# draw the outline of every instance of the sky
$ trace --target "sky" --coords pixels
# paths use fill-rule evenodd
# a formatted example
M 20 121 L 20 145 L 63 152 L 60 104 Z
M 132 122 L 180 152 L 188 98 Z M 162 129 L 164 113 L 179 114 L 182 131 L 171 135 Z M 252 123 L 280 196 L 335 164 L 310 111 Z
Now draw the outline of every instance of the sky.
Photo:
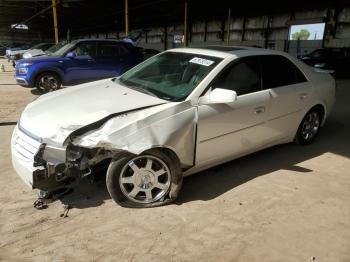
M 292 34 L 301 30 L 302 29 L 306 29 L 310 32 L 310 36 L 308 40 L 321 40 L 323 39 L 325 23 L 316 23 L 318 24 L 313 24 L 295 25 L 291 26 L 289 38 L 291 41 L 292 37 Z

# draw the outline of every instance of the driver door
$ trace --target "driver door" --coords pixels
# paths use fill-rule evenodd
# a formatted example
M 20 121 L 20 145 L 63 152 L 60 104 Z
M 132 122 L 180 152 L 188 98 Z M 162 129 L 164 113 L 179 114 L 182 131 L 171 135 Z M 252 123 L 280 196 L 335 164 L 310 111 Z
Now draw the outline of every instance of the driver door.
M 66 83 L 73 84 L 85 82 L 98 79 L 99 76 L 96 63 L 96 59 L 97 45 L 96 41 L 87 41 L 85 42 L 79 42 L 71 52 L 75 52 L 76 56 L 72 58 L 67 58 L 64 63 L 65 63 L 65 75 Z
M 232 90 L 236 91 L 237 95 L 236 101 L 228 103 L 202 104 L 198 105 L 198 122 L 196 160 L 196 165 L 208 165 L 243 155 L 249 152 L 257 150 L 266 143 L 268 129 L 266 123 L 269 107 L 270 94 L 268 90 L 262 90 L 261 81 L 260 63 L 257 57 L 252 56 L 239 59 L 228 66 L 218 77 L 210 89 L 220 88 Z

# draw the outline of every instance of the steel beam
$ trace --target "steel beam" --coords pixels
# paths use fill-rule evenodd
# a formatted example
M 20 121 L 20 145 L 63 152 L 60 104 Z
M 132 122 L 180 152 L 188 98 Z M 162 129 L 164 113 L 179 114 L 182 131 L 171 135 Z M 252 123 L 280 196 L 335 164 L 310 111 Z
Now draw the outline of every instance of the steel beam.
M 56 4 L 57 6 L 56 0 L 52 0 L 53 16 L 54 29 L 55 43 L 57 44 L 59 41 L 58 29 L 57 16 L 57 11 Z
M 187 18 L 188 14 L 188 5 L 187 1 L 185 1 L 184 12 L 184 46 L 186 47 L 188 43 L 187 42 L 187 24 L 188 20 L 187 22 L 188 16 Z
M 129 21 L 128 6 L 128 0 L 125 0 L 125 36 L 128 37 L 129 33 Z

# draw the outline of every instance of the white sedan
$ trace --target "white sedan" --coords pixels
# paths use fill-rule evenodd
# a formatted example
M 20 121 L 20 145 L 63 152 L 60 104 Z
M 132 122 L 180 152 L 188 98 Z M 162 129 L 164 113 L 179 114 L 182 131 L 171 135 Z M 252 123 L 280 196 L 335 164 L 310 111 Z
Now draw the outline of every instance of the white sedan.
M 148 207 L 166 204 L 176 199 L 180 191 L 183 177 L 271 146 L 294 141 L 303 145 L 313 142 L 331 110 L 335 100 L 335 81 L 329 74 L 317 72 L 288 54 L 269 50 L 241 47 L 209 47 L 205 49 L 182 48 L 166 51 L 149 59 L 117 78 L 92 82 L 44 95 L 26 107 L 12 136 L 12 161 L 16 172 L 30 187 L 52 192 L 62 187 L 68 187 L 81 179 L 96 174 L 90 170 L 99 165 L 108 165 L 106 180 L 108 191 L 115 202 L 126 207 Z

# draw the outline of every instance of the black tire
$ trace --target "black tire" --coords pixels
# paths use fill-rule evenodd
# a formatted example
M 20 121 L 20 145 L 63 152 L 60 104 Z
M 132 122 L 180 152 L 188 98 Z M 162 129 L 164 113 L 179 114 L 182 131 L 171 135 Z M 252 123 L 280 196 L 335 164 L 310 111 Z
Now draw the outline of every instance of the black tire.
M 319 133 L 321 126 L 322 119 L 322 115 L 320 111 L 316 108 L 313 108 L 305 115 L 302 121 L 299 126 L 295 139 L 296 143 L 300 145 L 307 145 L 313 143 Z
M 107 171 L 106 182 L 107 188 L 110 195 L 115 202 L 121 206 L 131 208 L 146 208 L 160 206 L 168 204 L 174 201 L 177 197 L 181 189 L 183 177 L 182 174 L 179 161 L 175 161 L 166 154 L 158 150 L 151 150 L 153 151 L 146 152 L 140 155 L 124 154 L 115 159 L 111 162 Z M 121 181 L 121 176 L 126 172 L 122 171 L 132 167 L 130 167 L 130 162 L 135 163 L 133 159 L 141 158 L 140 161 L 148 157 L 153 157 L 156 159 L 160 159 L 167 167 L 170 172 L 169 187 L 161 198 L 149 203 L 141 203 L 128 197 L 122 187 L 124 188 Z M 135 185 L 131 183 L 132 192 Z M 142 191 L 138 191 L 143 193 L 141 187 L 137 187 Z M 157 189 L 158 188 L 153 188 L 152 190 Z M 146 196 L 144 196 L 145 200 Z
M 62 82 L 60 78 L 54 73 L 48 72 L 44 72 L 37 76 L 35 84 L 35 86 L 41 95 L 42 94 L 60 89 L 61 87 Z

